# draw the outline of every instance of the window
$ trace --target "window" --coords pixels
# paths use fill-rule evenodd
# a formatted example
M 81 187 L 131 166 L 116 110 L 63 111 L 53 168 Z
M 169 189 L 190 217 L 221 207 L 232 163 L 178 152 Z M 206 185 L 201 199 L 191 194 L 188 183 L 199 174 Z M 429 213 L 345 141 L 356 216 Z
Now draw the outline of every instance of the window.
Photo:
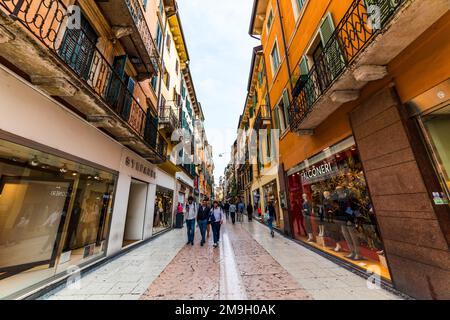
M 282 99 L 283 107 L 283 114 L 286 127 L 288 127 L 290 122 L 289 109 L 290 102 L 289 104 L 289 98 L 287 90 L 284 90 Z
M 150 83 L 153 90 L 156 91 L 157 87 L 157 85 L 158 75 L 154 75 L 152 78 Z
M 159 10 L 161 17 L 164 13 L 164 9 L 163 0 L 160 0 L 159 6 Z
M 166 46 L 169 53 L 170 53 L 171 40 L 169 32 L 166 37 Z
M 298 17 L 299 18 L 302 11 L 305 5 L 308 0 L 291 0 L 294 11 L 295 20 L 297 21 Z
M 182 85 L 181 90 L 181 95 L 184 100 L 186 96 L 186 89 L 184 85 Z
M 158 51 L 161 50 L 162 38 L 163 36 L 160 24 L 158 23 L 157 22 L 156 38 L 156 42 L 158 50 Z
M 278 106 L 274 108 L 274 115 L 275 129 L 281 129 L 280 119 L 279 114 L 279 110 Z
M 170 86 L 170 75 L 164 67 L 164 69 L 163 80 L 165 84 L 165 85 L 168 89 Z
M 271 55 L 272 71 L 274 75 L 277 71 L 280 65 L 280 61 L 278 49 L 277 42 L 275 42 L 274 46 L 271 52 Z
M 142 2 L 144 10 L 146 10 L 147 4 L 147 0 L 143 0 Z
M 273 23 L 273 13 L 272 9 L 271 9 L 267 18 L 267 22 L 266 27 L 267 25 L 267 31 L 269 32 Z
M 179 74 L 179 62 L 180 61 L 176 60 L 175 70 L 177 75 Z

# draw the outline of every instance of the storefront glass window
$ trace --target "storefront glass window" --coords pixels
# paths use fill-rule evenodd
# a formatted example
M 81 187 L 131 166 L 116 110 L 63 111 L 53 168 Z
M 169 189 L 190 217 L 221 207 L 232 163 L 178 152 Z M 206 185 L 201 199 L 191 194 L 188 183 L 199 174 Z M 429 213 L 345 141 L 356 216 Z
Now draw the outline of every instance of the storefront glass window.
M 437 164 L 437 168 L 447 192 L 447 197 L 436 196 L 444 201 L 446 201 L 450 195 L 450 121 L 450 104 L 423 117 L 422 120 L 433 155 Z
M 172 227 L 173 207 L 173 190 L 157 186 L 156 193 L 155 206 L 154 215 L 153 230 L 153 234 L 156 234 L 164 230 L 168 229 Z
M 113 174 L 0 139 L 0 298 L 13 295 L 74 265 L 80 265 L 104 254 L 111 213 L 113 192 L 116 178 Z
M 263 212 L 267 211 L 267 206 L 271 201 L 276 211 L 276 219 L 274 222 L 274 227 L 278 229 L 283 230 L 284 226 L 283 224 L 283 220 L 280 214 L 279 200 L 278 193 L 277 184 L 275 180 L 263 186 L 264 201 L 265 207 Z
M 383 247 L 377 226 L 375 213 L 369 195 L 361 163 L 357 149 L 352 138 L 350 138 L 339 145 L 329 148 L 313 158 L 306 161 L 299 166 L 297 172 L 289 175 L 290 215 L 295 238 L 307 242 L 311 245 L 349 262 L 363 269 L 376 273 L 388 280 L 391 280 L 384 255 Z

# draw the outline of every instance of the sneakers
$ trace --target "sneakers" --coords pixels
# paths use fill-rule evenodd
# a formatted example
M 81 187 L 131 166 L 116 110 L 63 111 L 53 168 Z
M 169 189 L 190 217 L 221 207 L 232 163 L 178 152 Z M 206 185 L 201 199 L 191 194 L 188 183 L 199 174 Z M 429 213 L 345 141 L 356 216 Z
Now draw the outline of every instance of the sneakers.
M 216 248 L 218 247 L 218 243 L 214 243 L 213 247 Z
M 271 236 L 274 237 L 274 231 L 271 231 Z

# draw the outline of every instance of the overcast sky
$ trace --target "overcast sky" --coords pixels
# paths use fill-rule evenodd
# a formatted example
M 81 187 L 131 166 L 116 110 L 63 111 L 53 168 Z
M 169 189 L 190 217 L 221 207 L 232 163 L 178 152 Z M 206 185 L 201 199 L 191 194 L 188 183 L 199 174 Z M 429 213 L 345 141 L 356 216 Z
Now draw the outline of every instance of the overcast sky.
M 231 145 L 236 137 L 236 133 L 239 117 L 243 110 L 247 89 L 247 84 L 253 47 L 259 45 L 258 41 L 248 36 L 248 30 L 253 0 L 178 0 L 179 11 L 190 57 L 190 67 L 198 99 L 201 103 L 205 117 L 205 126 L 208 139 L 213 148 L 215 168 L 215 180 L 217 184 L 229 160 Z M 219 153 L 225 153 L 223 157 L 219 157 Z

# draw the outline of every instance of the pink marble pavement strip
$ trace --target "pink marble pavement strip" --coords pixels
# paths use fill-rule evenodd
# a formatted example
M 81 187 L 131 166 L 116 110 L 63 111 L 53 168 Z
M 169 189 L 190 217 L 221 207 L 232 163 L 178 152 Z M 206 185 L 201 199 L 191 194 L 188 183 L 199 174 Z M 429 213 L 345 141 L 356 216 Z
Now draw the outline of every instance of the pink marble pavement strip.
M 212 300 L 219 299 L 220 281 L 220 259 L 229 259 L 220 255 L 220 250 L 212 248 L 211 239 L 203 248 L 197 243 L 200 238 L 197 231 L 195 246 L 185 246 L 151 285 L 140 299 L 164 299 L 177 300 L 181 299 Z M 235 225 L 225 224 L 222 232 L 226 232 L 230 240 L 235 261 L 248 298 L 252 300 L 275 299 L 291 300 L 312 299 L 305 289 L 301 288 L 297 281 L 276 261 L 269 254 L 264 248 L 255 241 L 247 231 L 237 224 Z

